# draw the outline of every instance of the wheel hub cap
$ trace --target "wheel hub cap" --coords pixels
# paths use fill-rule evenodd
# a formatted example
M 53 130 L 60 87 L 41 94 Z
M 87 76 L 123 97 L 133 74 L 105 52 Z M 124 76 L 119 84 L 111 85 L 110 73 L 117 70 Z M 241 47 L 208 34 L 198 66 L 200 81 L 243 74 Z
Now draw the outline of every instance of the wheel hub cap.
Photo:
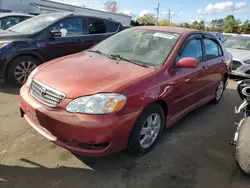
M 141 130 L 140 135 L 140 144 L 142 148 L 147 148 L 151 146 L 155 141 L 158 136 L 159 132 L 160 132 L 161 124 L 161 120 L 160 115 L 155 113 L 155 114 L 150 115 L 144 123 Z
M 224 87 L 224 83 L 225 82 L 221 81 L 217 89 L 216 94 L 216 98 L 218 101 L 221 97 L 223 93 Z
M 22 61 L 24 62 L 20 62 L 16 67 L 14 71 L 14 75 L 17 82 L 21 84 L 24 84 L 28 78 L 28 77 L 30 74 L 37 66 L 36 64 L 30 61 Z

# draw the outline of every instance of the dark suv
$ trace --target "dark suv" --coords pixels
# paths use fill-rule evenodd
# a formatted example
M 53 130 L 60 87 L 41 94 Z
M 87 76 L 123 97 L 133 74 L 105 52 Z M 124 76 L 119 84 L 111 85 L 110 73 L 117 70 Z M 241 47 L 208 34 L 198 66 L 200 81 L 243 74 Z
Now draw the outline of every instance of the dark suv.
M 25 83 L 31 71 L 40 64 L 53 59 L 85 50 L 99 42 L 120 31 L 124 28 L 120 23 L 110 19 L 105 19 L 72 13 L 50 13 L 37 16 L 16 25 L 5 31 L 0 31 L 0 77 L 7 81 L 8 83 L 21 85 Z

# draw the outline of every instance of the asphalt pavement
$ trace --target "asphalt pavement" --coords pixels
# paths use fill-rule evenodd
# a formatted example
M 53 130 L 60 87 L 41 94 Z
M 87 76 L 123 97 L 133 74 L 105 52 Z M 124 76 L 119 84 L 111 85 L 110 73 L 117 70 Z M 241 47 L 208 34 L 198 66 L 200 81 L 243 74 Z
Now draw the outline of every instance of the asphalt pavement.
M 12 88 L 5 86 L 0 86 L 0 188 L 93 188 L 141 188 L 149 188 L 153 187 L 158 188 L 245 188 L 250 187 L 250 179 L 242 176 L 236 166 L 234 157 L 235 151 L 235 147 L 228 145 L 233 137 L 235 129 L 234 122 L 239 121 L 242 116 L 234 114 L 234 106 L 239 105 L 241 101 L 235 89 L 236 85 L 235 81 L 230 81 L 221 101 L 218 105 L 214 105 L 208 104 L 192 112 L 177 123 L 170 129 L 165 130 L 156 146 L 151 152 L 144 156 L 138 157 L 131 156 L 128 152 L 124 151 L 106 157 L 94 158 L 75 155 L 66 150 L 55 145 L 34 131 L 20 116 L 18 102 L 18 88 Z

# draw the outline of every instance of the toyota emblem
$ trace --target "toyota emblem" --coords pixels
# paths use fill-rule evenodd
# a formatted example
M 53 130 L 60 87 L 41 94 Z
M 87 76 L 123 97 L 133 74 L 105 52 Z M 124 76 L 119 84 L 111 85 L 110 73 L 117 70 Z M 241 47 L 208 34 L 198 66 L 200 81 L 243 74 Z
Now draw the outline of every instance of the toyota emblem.
M 40 95 L 42 95 L 42 96 L 46 94 L 46 88 L 41 88 L 40 91 Z

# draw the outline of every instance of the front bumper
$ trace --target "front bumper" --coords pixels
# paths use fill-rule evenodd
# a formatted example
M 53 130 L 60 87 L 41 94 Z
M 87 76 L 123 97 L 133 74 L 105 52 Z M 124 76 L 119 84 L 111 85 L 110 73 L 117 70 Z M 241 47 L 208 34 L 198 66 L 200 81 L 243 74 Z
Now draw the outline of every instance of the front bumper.
M 230 74 L 232 75 L 239 76 L 243 77 L 250 78 L 250 64 L 247 64 L 243 62 L 239 61 L 237 61 L 241 63 L 241 64 L 238 68 L 234 69 L 231 67 L 231 69 Z
M 104 156 L 127 148 L 130 133 L 136 120 L 140 113 L 140 111 L 123 115 L 112 114 L 108 115 L 95 115 L 77 114 L 66 112 L 63 107 L 51 108 L 43 105 L 34 99 L 30 94 L 26 86 L 23 86 L 20 91 L 19 100 L 22 115 L 33 128 L 42 135 L 54 143 L 75 153 L 91 156 Z M 65 99 L 68 103 L 67 99 Z

